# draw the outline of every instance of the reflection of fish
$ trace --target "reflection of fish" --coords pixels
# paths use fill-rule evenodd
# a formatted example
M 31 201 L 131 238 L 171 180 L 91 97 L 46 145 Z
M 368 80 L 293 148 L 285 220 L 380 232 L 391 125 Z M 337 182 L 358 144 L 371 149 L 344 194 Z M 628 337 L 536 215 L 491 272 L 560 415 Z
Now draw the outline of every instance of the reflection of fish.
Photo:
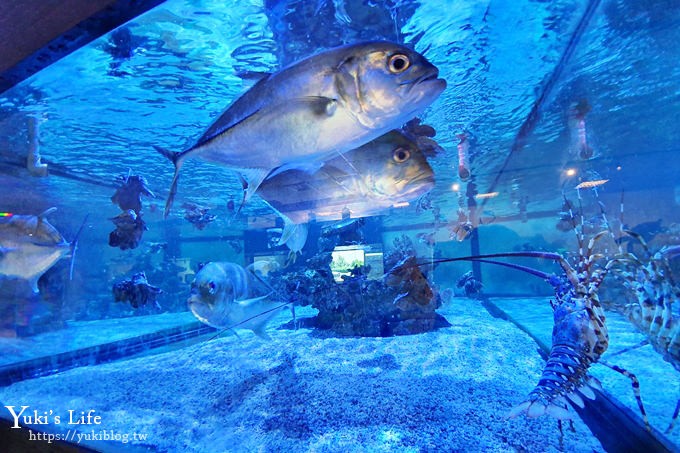
M 432 231 L 430 232 L 423 232 L 416 234 L 416 238 L 419 242 L 424 244 L 430 247 L 433 247 L 436 243 L 435 237 L 436 231 Z
M 216 328 L 230 328 L 236 326 L 252 330 L 259 336 L 267 338 L 265 330 L 267 322 L 274 317 L 282 306 L 265 301 L 268 296 L 254 297 L 256 277 L 248 270 L 237 264 L 226 262 L 210 262 L 201 268 L 191 285 L 191 294 L 187 302 L 192 313 L 202 322 Z
M 386 286 L 393 287 L 398 287 L 400 296 L 395 301 L 395 303 L 406 299 L 406 295 L 413 302 L 423 305 L 429 304 L 434 295 L 427 279 L 420 268 L 414 256 L 406 256 L 389 271 L 383 276 L 383 281 Z
M 339 236 L 346 235 L 352 233 L 357 233 L 365 223 L 364 218 L 360 218 L 356 219 L 352 218 L 347 218 L 326 226 L 321 230 L 321 237 Z
M 192 203 L 185 203 L 181 206 L 186 210 L 184 218 L 194 225 L 197 229 L 202 230 L 210 223 L 216 219 L 216 215 L 209 214 L 209 208 L 201 206 L 196 205 Z
M 111 198 L 112 202 L 119 205 L 122 211 L 132 210 L 137 214 L 139 214 L 142 208 L 141 196 L 144 195 L 151 197 L 156 196 L 147 188 L 147 183 L 144 177 L 135 175 L 128 174 L 128 175 L 119 177 L 122 183 Z
M 25 279 L 30 283 L 33 292 L 38 293 L 37 283 L 38 279 L 61 258 L 71 255 L 71 276 L 73 271 L 73 259 L 77 245 L 77 239 L 85 224 L 84 220 L 72 243 L 67 242 L 59 232 L 46 220 L 46 216 L 55 211 L 57 208 L 51 208 L 37 216 L 4 213 L 0 218 L 0 275 Z
M 133 249 L 137 247 L 142 238 L 143 232 L 148 230 L 145 223 L 140 215 L 135 214 L 134 210 L 128 209 L 117 216 L 110 219 L 115 225 L 116 229 L 109 234 L 109 245 L 112 247 L 117 247 L 122 250 Z
M 411 201 L 434 187 L 434 175 L 420 147 L 402 132 L 395 130 L 369 143 L 326 162 L 318 171 L 311 175 L 298 170 L 288 170 L 265 180 L 257 193 L 280 214 L 284 221 L 284 230 L 280 244 L 285 244 L 294 233 L 312 218 L 322 220 L 341 219 L 344 212 L 354 218 L 358 218 L 377 214 L 395 204 Z M 297 233 L 299 239 L 303 234 Z
M 662 225 L 661 227 L 662 219 L 657 219 L 659 220 L 639 224 L 629 229 L 624 227 L 625 230 L 630 230 L 638 234 L 647 244 L 651 241 L 659 234 L 666 230 Z M 634 239 L 631 235 L 627 235 L 615 240 L 619 244 L 627 243 L 627 251 L 633 253 L 633 246 L 640 243 L 639 239 Z
M 317 168 L 324 160 L 362 145 L 399 126 L 420 113 L 441 94 L 447 83 L 438 77 L 438 70 L 421 55 L 398 44 L 387 42 L 365 42 L 332 49 L 315 55 L 262 79 L 236 101 L 212 124 L 195 145 L 178 154 L 156 149 L 174 162 L 175 172 L 165 211 L 166 217 L 176 193 L 179 171 L 187 157 L 196 157 L 234 169 L 240 174 L 244 184 L 244 203 L 271 171 L 278 167 L 305 169 Z
M 469 271 L 461 276 L 458 280 L 456 284 L 457 288 L 463 288 L 465 293 L 465 297 L 470 297 L 474 296 L 478 294 L 482 291 L 483 286 L 481 282 L 474 277 L 473 271 Z
M 157 301 L 157 297 L 163 292 L 160 288 L 150 285 L 144 272 L 140 272 L 133 275 L 131 278 L 114 284 L 112 290 L 116 302 L 122 301 L 127 302 L 134 308 L 138 308 L 149 303 L 153 303 L 157 308 L 161 308 Z

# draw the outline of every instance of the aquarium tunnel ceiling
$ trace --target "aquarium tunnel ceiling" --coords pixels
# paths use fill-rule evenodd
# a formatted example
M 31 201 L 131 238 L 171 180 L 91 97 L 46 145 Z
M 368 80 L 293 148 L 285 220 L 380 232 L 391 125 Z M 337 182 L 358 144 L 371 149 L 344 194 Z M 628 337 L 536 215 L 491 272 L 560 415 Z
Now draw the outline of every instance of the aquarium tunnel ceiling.
M 372 2 L 370 17 L 356 2 L 316 2 L 286 1 L 220 2 L 189 0 L 169 0 L 149 9 L 155 2 L 144 2 L 149 10 L 62 57 L 0 94 L 4 117 L 20 111 L 41 117 L 40 138 L 42 158 L 62 175 L 109 188 L 117 175 L 131 172 L 144 175 L 155 193 L 165 198 L 172 178 L 172 165 L 155 151 L 155 147 L 178 151 L 189 147 L 224 109 L 254 83 L 252 74 L 275 71 L 301 58 L 338 45 L 375 38 L 403 42 L 422 53 L 439 68 L 449 87 L 423 115 L 423 122 L 433 126 L 443 151 L 430 160 L 437 179 L 432 195 L 442 205 L 457 209 L 458 147 L 462 133 L 469 139 L 472 181 L 478 193 L 490 195 L 478 202 L 496 216 L 514 216 L 524 211 L 553 214 L 561 208 L 562 193 L 588 181 L 605 181 L 613 191 L 633 191 L 671 185 L 678 173 L 678 160 L 669 157 L 677 148 L 680 132 L 673 114 L 680 106 L 679 67 L 680 6 L 672 0 L 626 2 L 622 0 L 486 2 L 482 1 L 432 2 Z M 201 162 L 188 162 L 180 183 L 178 200 L 223 207 L 227 200 L 240 197 L 241 186 L 236 176 L 226 169 Z M 574 110 L 585 114 L 590 150 L 585 159 L 573 151 L 570 124 Z M 244 208 L 248 215 L 267 214 L 269 208 L 257 199 Z M 115 8 L 123 18 L 127 2 L 96 2 L 99 7 Z M 65 203 L 78 198 L 67 192 L 60 194 Z M 25 39 L 27 33 L 14 33 L 14 41 Z
M 8 89 L 84 45 L 128 21 L 160 3 L 164 0 L 80 0 L 56 1 L 30 0 L 21 2 L 1 1 L 0 31 L 0 93 Z

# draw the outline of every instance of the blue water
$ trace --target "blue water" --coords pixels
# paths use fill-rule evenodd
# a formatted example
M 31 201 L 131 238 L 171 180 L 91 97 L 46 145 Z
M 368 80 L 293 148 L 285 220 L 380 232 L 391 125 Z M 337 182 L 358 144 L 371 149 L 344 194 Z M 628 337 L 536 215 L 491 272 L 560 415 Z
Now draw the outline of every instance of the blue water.
M 281 226 L 272 210 L 256 196 L 237 215 L 228 206 L 229 200 L 240 203 L 241 183 L 231 170 L 196 160 L 183 166 L 178 196 L 169 219 L 163 219 L 162 211 L 173 174 L 172 165 L 154 150 L 154 146 L 179 151 L 191 146 L 230 104 L 253 85 L 256 73 L 274 72 L 306 56 L 349 42 L 380 39 L 405 43 L 428 57 L 449 85 L 420 118 L 434 128 L 442 152 L 429 160 L 437 182 L 430 194 L 404 208 L 384 211 L 369 244 L 384 253 L 405 233 L 421 260 L 473 254 L 536 250 L 560 253 L 573 260 L 579 251 L 575 233 L 558 227 L 565 197 L 580 211 L 591 234 L 604 228 L 633 227 L 660 220 L 660 228 L 649 240 L 652 251 L 680 244 L 680 161 L 675 157 L 680 141 L 680 3 L 676 0 L 529 1 L 362 1 L 356 0 L 280 1 L 169 1 L 60 60 L 0 96 L 0 211 L 35 215 L 54 205 L 59 209 L 48 218 L 69 241 L 86 215 L 90 215 L 80 242 L 73 282 L 63 281 L 69 263 L 62 259 L 53 270 L 61 276 L 58 317 L 40 329 L 55 348 L 33 354 L 43 346 L 33 337 L 2 340 L 3 365 L 96 345 L 90 333 L 70 342 L 69 329 L 85 332 L 99 320 L 118 333 L 132 327 L 115 323 L 115 319 L 183 312 L 180 325 L 195 321 L 185 312 L 189 285 L 200 262 L 231 261 L 246 265 L 258 255 L 276 256 L 283 263 L 287 248 L 266 247 L 267 229 Z M 157 198 L 144 198 L 144 218 L 148 227 L 140 246 L 123 252 L 106 244 L 112 218 L 121 211 L 109 200 L 116 187 L 116 176 L 128 174 L 143 175 Z M 493 298 L 542 296 L 552 295 L 550 286 L 510 269 L 484 266 L 476 271 L 484 282 L 484 293 Z M 137 310 L 112 300 L 111 285 L 143 270 L 151 282 L 165 289 L 158 308 Z M 51 173 L 47 178 L 30 177 L 19 165 L 27 152 L 25 122 L 30 115 L 39 119 L 40 152 Z M 678 374 L 650 349 L 642 373 L 660 371 L 654 379 L 671 382 L 658 403 L 672 409 L 679 395 Z M 471 265 L 457 263 L 426 270 L 432 285 L 444 295 L 464 296 L 454 283 Z M 575 127 L 569 115 L 575 104 L 585 101 L 589 106 L 583 125 L 593 157 L 580 160 L 573 151 Z M 472 237 L 459 242 L 451 237 L 461 210 L 468 215 L 472 199 L 485 219 Z M 206 206 L 217 218 L 200 231 L 184 219 L 183 202 Z M 458 175 L 458 133 L 469 136 L 472 181 L 462 181 Z M 612 279 L 601 295 L 619 308 L 624 305 L 620 282 Z M 112 48 L 115 33 L 130 33 L 129 47 Z M 532 328 L 533 319 L 524 328 L 550 333 L 552 319 Z M 575 190 L 578 183 L 604 181 L 596 190 Z M 560 269 L 550 263 L 534 261 L 529 264 L 551 273 Z M 664 430 L 671 413 L 657 414 L 655 428 Z M 152 251 L 153 242 L 169 243 L 159 254 Z M 149 333 L 147 319 L 132 337 Z M 622 321 L 624 336 L 638 335 Z M 126 338 L 108 333 L 99 340 Z M 468 196 L 473 190 L 490 198 Z M 429 448 L 416 442 L 413 451 Z M 635 413 L 635 401 L 625 401 Z

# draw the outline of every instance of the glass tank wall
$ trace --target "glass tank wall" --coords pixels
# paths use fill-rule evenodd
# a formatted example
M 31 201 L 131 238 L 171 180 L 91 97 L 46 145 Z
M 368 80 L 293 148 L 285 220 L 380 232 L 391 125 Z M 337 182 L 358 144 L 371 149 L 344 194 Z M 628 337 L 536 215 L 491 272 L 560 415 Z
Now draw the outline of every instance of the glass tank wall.
M 1 435 L 21 445 L 67 441 L 101 452 L 145 448 L 154 451 L 677 451 L 680 429 L 672 427 L 679 399 L 680 161 L 674 157 L 680 142 L 680 3 L 674 0 L 506 1 L 231 1 L 169 0 L 47 67 L 0 95 L 0 397 Z M 386 86 L 375 85 L 376 74 L 360 66 L 366 46 L 343 53 L 337 46 L 377 40 L 403 44 L 409 51 L 390 46 L 378 68 L 394 76 L 434 64 L 447 86 L 439 96 L 431 73 Z M 371 132 L 384 118 L 369 110 L 408 84 L 427 86 L 425 106 L 411 99 L 379 133 Z M 315 128 L 353 106 L 363 107 L 362 127 Z M 180 170 L 174 202 L 164 215 L 174 173 L 173 157 Z M 325 57 L 285 69 L 304 58 L 324 52 Z M 320 129 L 315 147 L 300 138 Z M 246 92 L 242 107 L 222 113 Z M 316 151 L 334 141 L 323 157 Z

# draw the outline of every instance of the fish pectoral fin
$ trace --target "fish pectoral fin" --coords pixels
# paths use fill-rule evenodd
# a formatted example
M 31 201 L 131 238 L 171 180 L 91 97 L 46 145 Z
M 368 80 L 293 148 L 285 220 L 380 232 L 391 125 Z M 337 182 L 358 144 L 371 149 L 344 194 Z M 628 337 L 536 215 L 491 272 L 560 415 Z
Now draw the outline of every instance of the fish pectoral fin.
M 282 165 L 278 167 L 269 173 L 266 177 L 266 179 L 270 179 L 277 175 L 290 170 L 299 170 L 311 175 L 317 172 L 323 167 L 324 163 L 323 161 L 310 161 L 312 162 L 307 162 L 291 163 Z
M 296 98 L 288 102 L 294 107 L 297 104 L 301 104 L 310 108 L 312 112 L 318 115 L 333 116 L 337 110 L 337 106 L 338 104 L 337 99 L 321 96 L 306 96 L 308 97 Z
M 40 292 L 39 291 L 37 283 L 40 276 L 36 276 L 35 278 L 31 278 L 29 281 L 29 284 L 34 294 L 38 294 Z
M 173 178 L 170 189 L 170 192 L 167 199 L 164 211 L 164 218 L 167 218 L 177 192 L 179 173 L 185 157 L 191 150 L 188 150 L 180 152 L 173 152 L 157 146 L 153 145 L 154 149 L 172 162 L 175 168 Z
M 1 259 L 4 255 L 17 250 L 17 248 L 11 247 L 0 247 L 0 257 Z
M 270 335 L 266 332 L 266 324 L 264 323 L 252 329 L 255 334 L 259 337 L 265 340 L 271 341 L 272 339 Z
M 256 335 L 264 339 L 271 339 L 269 335 L 266 332 L 266 325 L 273 317 L 277 315 L 280 309 L 288 305 L 289 304 L 271 304 L 271 307 L 266 307 L 260 303 L 271 295 L 267 294 L 267 295 L 255 298 L 236 301 L 235 302 L 240 305 L 245 312 L 252 311 L 258 309 L 263 311 L 261 311 L 243 321 L 234 327 L 238 326 L 252 330 Z

